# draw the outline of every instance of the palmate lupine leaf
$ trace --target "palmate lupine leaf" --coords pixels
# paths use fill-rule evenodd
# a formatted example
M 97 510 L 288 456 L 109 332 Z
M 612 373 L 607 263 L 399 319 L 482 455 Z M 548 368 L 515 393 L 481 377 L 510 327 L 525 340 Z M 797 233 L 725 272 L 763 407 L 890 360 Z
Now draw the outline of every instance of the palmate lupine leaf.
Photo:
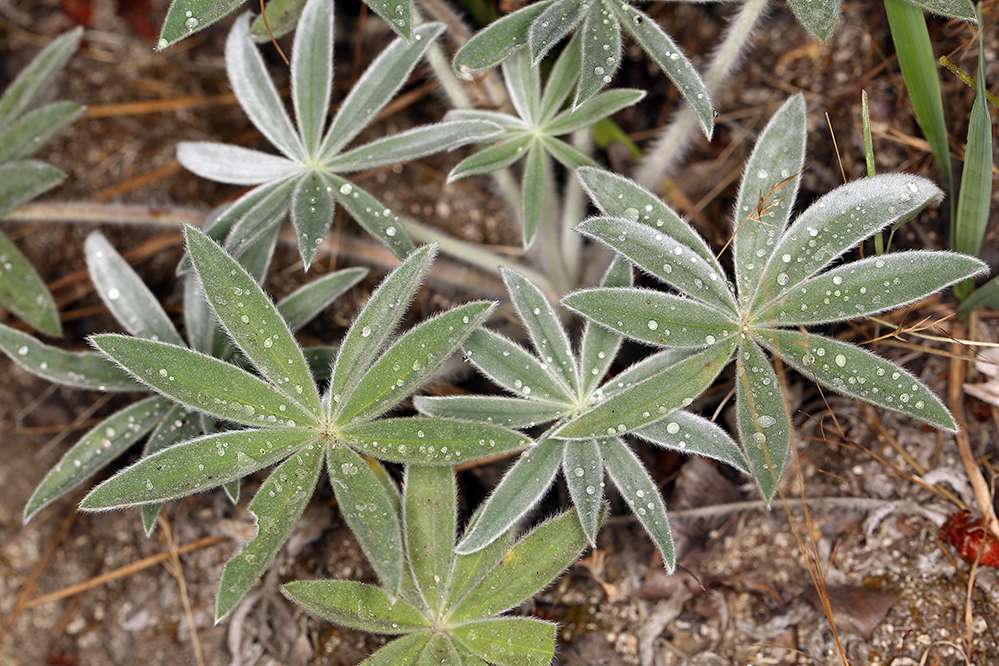
M 466 121 L 492 122 L 501 126 L 504 131 L 490 138 L 491 145 L 468 157 L 453 168 L 448 177 L 449 182 L 468 176 L 503 169 L 525 158 L 521 186 L 520 216 L 523 227 L 524 246 L 529 248 L 542 224 L 553 224 L 546 216 L 553 208 L 555 183 L 551 168 L 551 157 L 570 170 L 583 166 L 596 166 L 595 162 L 558 137 L 583 129 L 637 102 L 645 96 L 643 91 L 626 89 L 604 92 L 571 109 L 561 109 L 579 74 L 579 57 L 577 36 L 558 58 L 543 87 L 539 68 L 531 66 L 529 52 L 520 49 L 502 63 L 502 68 L 508 93 L 517 115 L 507 115 L 491 111 L 461 110 L 451 112 L 445 117 L 453 122 Z
M 617 459 L 611 479 L 626 498 L 638 488 L 643 496 L 656 485 L 619 440 L 609 444 L 607 437 L 639 427 L 629 420 L 625 426 L 617 419 L 634 407 L 628 392 L 635 382 L 647 381 L 676 363 L 660 392 L 675 401 L 661 411 L 642 406 L 641 424 L 657 421 L 685 404 L 709 385 L 728 357 L 707 365 L 709 375 L 704 373 L 703 352 L 683 364 L 685 356 L 665 352 L 603 384 L 623 335 L 615 330 L 617 311 L 606 326 L 600 319 L 588 319 L 579 358 L 573 353 L 569 339 L 553 307 L 537 286 L 515 272 L 501 270 L 511 298 L 535 350 L 535 355 L 505 338 L 484 329 L 472 333 L 464 343 L 466 357 L 497 384 L 520 398 L 473 396 L 441 398 L 421 397 L 414 401 L 418 410 L 432 416 L 471 419 L 515 427 L 527 427 L 557 421 L 507 471 L 455 549 L 460 554 L 471 554 L 488 547 L 525 516 L 546 493 L 561 467 L 584 534 L 594 544 L 604 501 L 604 473 L 611 468 L 603 456 L 606 450 Z M 684 419 L 684 434 L 665 445 L 682 450 L 687 443 L 691 453 L 705 452 L 744 471 L 747 465 L 737 444 L 716 427 Z M 656 543 L 669 570 L 674 566 L 674 553 L 664 510 L 653 517 L 648 505 L 661 509 L 664 503 L 658 495 L 632 507 Z M 631 264 L 619 257 L 604 274 L 603 287 L 609 300 L 622 301 L 622 294 L 640 294 L 642 301 L 665 296 L 659 292 L 633 290 Z M 704 330 L 691 333 L 694 347 L 705 347 Z M 642 436 L 656 444 L 666 440 L 653 432 Z M 584 434 L 573 436 L 571 428 L 581 421 Z M 603 420 L 596 429 L 592 420 L 614 418 L 610 429 Z M 697 302 L 699 310 L 715 312 Z M 683 306 L 696 302 L 682 298 Z M 576 292 L 585 300 L 587 292 Z M 640 323 L 648 331 L 647 319 Z
M 157 48 L 164 49 L 213 24 L 238 9 L 247 0 L 173 0 L 163 23 Z M 299 30 L 304 23 L 306 29 L 313 27 L 305 13 L 306 0 L 269 0 L 264 10 L 267 20 L 266 26 L 262 17 L 258 17 L 253 26 L 253 34 L 261 41 L 269 41 L 271 37 L 278 38 L 289 32 L 298 22 Z M 408 41 L 413 33 L 411 0 L 366 0 L 367 6 L 384 19 L 395 32 Z
M 928 180 L 903 174 L 884 174 L 851 182 L 822 197 L 787 224 L 804 156 L 804 103 L 797 95 L 779 110 L 762 134 L 747 165 L 733 221 L 735 286 L 724 280 L 709 247 L 679 217 L 649 193 L 621 177 L 591 168 L 580 168 L 577 175 L 605 216 L 584 221 L 580 231 L 605 243 L 666 284 L 684 292 L 684 296 L 605 287 L 568 294 L 562 302 L 596 322 L 632 339 L 662 347 L 689 347 L 654 356 L 619 375 L 601 402 L 557 427 L 552 436 L 576 441 L 633 433 L 668 446 L 693 443 L 707 454 L 744 469 L 742 453 L 767 502 L 773 497 L 792 441 L 792 427 L 778 377 L 764 349 L 823 386 L 917 418 L 943 429 L 954 430 L 954 421 L 941 402 L 911 373 L 856 346 L 798 330 L 805 325 L 831 323 L 901 307 L 985 270 L 976 258 L 945 252 L 916 251 L 883 255 L 828 268 L 866 238 L 884 228 L 909 219 L 940 197 L 940 190 Z M 665 417 L 701 393 L 734 356 L 736 363 L 737 426 L 743 451 L 721 444 L 710 426 Z M 685 270 L 665 260 L 673 254 L 694 266 Z M 685 436 L 690 427 L 697 431 L 694 437 Z
M 486 140 L 501 129 L 495 123 L 478 118 L 426 125 L 343 152 L 396 94 L 444 26 L 439 23 L 426 23 L 410 30 L 409 0 L 372 3 L 375 10 L 393 14 L 391 23 L 399 30 L 397 10 L 402 10 L 406 36 L 393 41 L 370 65 L 341 104 L 328 129 L 324 130 L 332 93 L 333 3 L 326 0 L 308 0 L 303 8 L 291 58 L 293 122 L 267 72 L 265 63 L 250 33 L 249 15 L 237 19 L 226 43 L 227 72 L 236 97 L 254 125 L 280 151 L 280 156 L 245 148 L 205 142 L 183 142 L 178 145 L 178 160 L 188 169 L 205 178 L 233 184 L 256 185 L 227 210 L 212 229 L 217 238 L 226 237 L 226 248 L 240 257 L 290 211 L 300 255 L 308 268 L 331 224 L 337 203 L 402 260 L 414 247 L 395 214 L 363 189 L 338 175 L 409 160 L 469 143 Z
M 416 666 L 426 664 L 509 664 L 542 666 L 550 662 L 554 654 L 555 625 L 532 618 L 500 615 L 550 584 L 583 550 L 588 543 L 573 512 L 562 514 L 540 525 L 511 546 L 511 532 L 480 551 L 466 555 L 455 553 L 456 501 L 454 472 L 444 467 L 408 466 L 401 501 L 391 515 L 402 522 L 404 535 L 405 580 L 398 598 L 392 589 L 344 580 L 294 581 L 283 586 L 282 591 L 292 600 L 331 622 L 372 633 L 401 635 L 362 663 L 369 665 Z M 376 570 L 385 564 L 374 560 L 384 555 L 368 553 Z M 388 495 L 397 495 L 393 486 Z
M 535 68 L 553 46 L 575 28 L 581 28 L 566 48 L 578 52 L 572 55 L 579 63 L 576 93 L 572 106 L 575 110 L 610 83 L 621 64 L 621 31 L 628 32 L 669 78 L 693 110 L 705 134 L 710 137 L 713 130 L 714 116 L 707 88 L 689 60 L 652 18 L 623 0 L 556 0 L 531 4 L 495 22 L 480 31 L 461 47 L 454 57 L 453 67 L 458 74 L 467 77 L 500 64 L 521 50 L 526 50 L 525 64 Z
M 51 165 L 29 158 L 48 140 L 82 113 L 82 106 L 69 102 L 44 103 L 43 96 L 52 79 L 76 49 L 82 36 L 81 27 L 59 37 L 39 53 L 18 75 L 0 97 L 0 216 L 13 210 L 62 182 L 66 175 Z M 50 336 L 60 336 L 62 331 L 58 310 L 52 297 L 41 278 L 14 243 L 0 232 L 0 304 L 35 329 Z
M 374 420 L 406 397 L 435 371 L 492 308 L 490 303 L 470 303 L 442 313 L 389 344 L 389 338 L 435 254 L 435 247 L 420 249 L 382 283 L 346 335 L 330 381 L 332 395 L 321 397 L 306 359 L 283 318 L 252 275 L 203 233 L 189 226 L 186 230 L 190 261 L 207 301 L 241 356 L 254 365 L 259 375 L 205 354 L 165 342 L 110 334 L 92 336 L 94 345 L 146 385 L 195 410 L 245 428 L 203 436 L 159 450 L 95 488 L 80 505 L 86 511 L 133 505 L 150 505 L 228 483 L 280 461 L 250 505 L 259 525 L 257 535 L 226 567 L 216 607 L 217 618 L 225 617 L 269 564 L 312 496 L 323 460 L 345 518 L 392 596 L 405 592 L 406 572 L 398 498 L 377 462 L 366 462 L 358 452 L 384 459 L 442 465 L 515 450 L 531 444 L 522 434 L 493 425 L 426 418 Z

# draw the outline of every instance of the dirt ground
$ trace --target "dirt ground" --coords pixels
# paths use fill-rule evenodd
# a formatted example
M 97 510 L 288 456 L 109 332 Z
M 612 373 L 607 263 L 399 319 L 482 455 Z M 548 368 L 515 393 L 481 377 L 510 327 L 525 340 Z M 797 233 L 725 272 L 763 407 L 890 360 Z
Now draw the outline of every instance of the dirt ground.
M 976 509 L 954 437 L 838 396 L 825 395 L 794 373 L 784 381 L 797 426 L 797 447 L 772 508 L 763 507 L 752 484 L 699 459 L 685 459 L 635 444 L 665 492 L 679 553 L 678 575 L 667 577 L 651 545 L 618 497 L 596 547 L 522 611 L 560 623 L 558 664 L 729 666 L 842 663 L 841 653 L 854 665 L 999 664 L 999 577 L 993 567 L 974 571 L 936 538 L 943 519 L 963 505 Z M 262 476 L 249 478 L 235 507 L 222 493 L 204 493 L 167 506 L 165 523 L 146 539 L 136 512 L 80 514 L 73 511 L 83 492 L 53 504 L 24 526 L 21 512 L 34 487 L 82 431 L 129 400 L 48 385 L 1 358 L 0 368 L 0 665 L 198 664 L 295 666 L 356 664 L 385 640 L 331 626 L 288 604 L 278 586 L 294 578 L 373 578 L 324 483 L 267 576 L 224 623 L 213 625 L 214 597 L 222 566 L 252 531 L 246 503 Z M 210 139 L 267 148 L 230 96 L 221 55 L 228 23 L 208 30 L 163 54 L 151 50 L 166 0 L 0 0 L 0 89 L 51 38 L 87 18 L 85 44 L 60 79 L 55 95 L 88 105 L 87 114 L 39 155 L 70 174 L 34 214 L 0 223 L 40 270 L 59 302 L 67 334 L 53 343 L 80 350 L 87 334 L 117 329 L 84 276 L 83 240 L 95 228 L 103 231 L 179 319 L 181 292 L 173 272 L 181 251 L 178 220 L 198 221 L 208 209 L 239 193 L 185 173 L 173 159 L 176 141 Z M 903 170 L 938 179 L 939 173 L 910 113 L 881 4 L 847 0 L 835 37 L 821 47 L 798 27 L 783 3 L 775 3 L 739 73 L 715 102 L 720 115 L 713 141 L 697 140 L 666 196 L 717 247 L 724 245 L 737 176 L 759 130 L 790 93 L 803 91 L 809 107 L 808 163 L 798 209 L 844 180 L 824 114 L 829 114 L 847 179 L 864 175 L 859 91 L 869 92 L 878 171 Z M 954 303 L 944 295 L 884 318 L 890 323 L 856 322 L 826 332 L 858 342 L 884 337 L 869 347 L 911 368 L 964 416 L 971 445 L 988 478 L 999 470 L 999 408 L 950 385 L 962 346 L 949 344 Z M 446 174 L 464 152 L 358 176 L 398 212 L 515 256 L 519 242 L 508 215 L 486 178 L 445 185 Z M 266 288 L 277 297 L 318 275 L 350 265 L 371 266 L 373 274 L 302 332 L 305 344 L 334 343 L 393 260 L 339 217 L 321 258 L 306 277 L 291 247 L 281 244 Z M 676 93 L 632 45 L 616 84 L 650 89 L 647 100 L 615 118 L 643 148 L 676 106 Z M 442 257 L 411 315 L 416 318 L 471 297 L 503 298 L 499 281 Z M 701 66 L 732 7 L 655 3 L 648 7 Z M 366 21 L 361 41 L 357 7 L 337 5 L 337 95 L 390 38 L 376 17 Z M 445 110 L 440 96 L 420 78 L 407 87 L 408 101 L 363 136 L 372 136 L 440 118 Z M 974 30 L 966 24 L 930 20 L 936 51 L 972 73 L 978 61 Z M 946 206 L 925 213 L 896 234 L 897 247 L 944 248 L 948 224 Z M 973 92 L 943 71 L 946 110 L 955 154 L 961 154 Z M 498 480 L 506 462 L 460 472 L 466 515 Z M 999 4 L 985 4 L 987 83 L 996 89 Z M 729 422 L 731 377 L 725 377 L 692 408 Z M 963 339 L 999 340 L 999 313 L 986 309 L 958 333 Z M 485 389 L 458 361 L 431 390 Z M 993 364 L 968 364 L 967 383 L 996 382 Z M 537 518 L 565 505 L 567 492 L 556 486 L 537 511 Z M 995 268 L 999 262 L 994 215 L 982 257 Z M 629 158 L 614 147 L 596 157 L 627 171 Z M 288 83 L 277 55 L 267 52 L 280 89 Z M 814 580 L 823 580 L 829 607 L 823 608 Z

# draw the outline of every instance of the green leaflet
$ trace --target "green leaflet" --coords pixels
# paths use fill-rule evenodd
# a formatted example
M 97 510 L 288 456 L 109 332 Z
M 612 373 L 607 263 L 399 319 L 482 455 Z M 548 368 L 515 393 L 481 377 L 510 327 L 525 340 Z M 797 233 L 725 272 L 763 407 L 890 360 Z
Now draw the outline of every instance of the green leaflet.
M 398 418 L 387 418 L 368 422 L 352 423 L 342 427 L 340 433 L 354 447 L 373 457 L 394 462 L 430 465 L 451 465 L 517 450 L 530 445 L 530 440 L 524 436 L 496 425 L 444 419 Z
M 248 430 L 244 431 L 229 431 L 203 437 L 163 450 L 140 461 L 93 489 L 80 504 L 81 509 L 91 511 L 170 500 L 215 487 L 250 474 L 282 459 L 311 441 L 312 437 L 309 432 L 300 430 Z
M 260 488 L 249 506 L 256 520 L 257 532 L 251 541 L 235 556 L 226 563 L 222 576 L 216 601 L 216 622 L 228 614 L 267 568 L 299 519 L 316 485 L 324 457 L 322 447 L 316 442 L 309 442 L 276 468 Z

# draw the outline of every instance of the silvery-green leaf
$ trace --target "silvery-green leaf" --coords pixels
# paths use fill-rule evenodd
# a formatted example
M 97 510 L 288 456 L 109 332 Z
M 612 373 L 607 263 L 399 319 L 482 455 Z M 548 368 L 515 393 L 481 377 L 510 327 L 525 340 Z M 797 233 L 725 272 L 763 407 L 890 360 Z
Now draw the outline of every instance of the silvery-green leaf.
M 479 329 L 470 334 L 463 345 L 466 357 L 487 376 L 504 388 L 526 398 L 536 399 L 549 402 L 571 403 L 575 399 L 564 383 L 551 376 L 542 362 L 517 344 L 494 332 L 484 329 Z
M 152 397 L 133 404 L 106 419 L 85 434 L 81 438 L 48 473 L 35 490 L 24 509 L 24 523 L 28 521 L 41 509 L 79 485 L 150 431 L 170 408 L 171 402 L 163 397 Z
M 413 26 L 412 21 L 412 0 L 364 0 L 366 4 L 376 13 L 398 34 L 406 40 L 412 39 Z
M 368 370 L 349 394 L 344 396 L 334 410 L 335 420 L 339 425 L 351 420 L 365 420 L 377 417 L 408 396 L 417 388 L 456 351 L 471 330 L 479 326 L 493 309 L 494 304 L 489 302 L 472 302 L 449 310 L 423 322 L 407 332 L 388 349 Z
M 143 456 L 147 456 L 181 442 L 196 438 L 202 434 L 199 414 L 196 410 L 179 404 L 169 403 L 170 408 L 164 412 L 143 448 Z
M 91 338 L 94 345 L 142 382 L 177 401 L 219 418 L 252 426 L 273 427 L 316 424 L 316 416 L 304 410 L 271 385 L 233 365 L 185 348 L 145 339 L 102 333 Z
M 740 304 L 747 305 L 759 282 L 761 271 L 789 220 L 800 181 L 799 175 L 804 165 L 806 130 L 806 110 L 803 96 L 799 94 L 792 97 L 772 116 L 756 144 L 744 169 L 733 218 L 733 261 L 737 269 L 735 274 Z
M 434 153 L 452 149 L 471 143 L 485 142 L 502 132 L 502 127 L 492 122 L 477 120 L 453 120 L 421 126 L 387 136 L 333 157 L 324 164 L 325 168 L 338 173 L 357 171 L 410 161 Z
M 164 414 L 146 441 L 142 455 L 147 456 L 184 441 L 194 439 L 203 434 L 201 422 L 201 415 L 195 410 L 179 404 L 174 405 Z M 140 510 L 143 528 L 147 536 L 151 535 L 154 530 L 164 503 L 142 504 Z M 235 484 L 238 491 L 238 479 L 223 485 L 229 495 L 229 487 Z
M 419 657 L 434 634 L 427 630 L 405 635 L 388 643 L 362 662 L 359 666 L 415 666 Z M 288 585 L 295 585 L 299 583 L 295 582 Z
M 358 424 L 350 423 L 339 430 L 350 445 L 373 457 L 392 462 L 432 465 L 453 465 L 521 449 L 530 445 L 530 440 L 520 433 L 491 424 L 435 418 L 408 417 L 404 418 L 387 418 Z
M 309 422 L 315 421 L 311 415 L 321 411 L 319 394 L 301 350 L 276 308 L 254 279 L 243 267 L 200 231 L 192 227 L 186 227 L 186 234 L 188 251 L 208 299 L 219 321 L 246 356 L 261 373 L 290 399 L 303 407 L 310 415 Z
M 538 125 L 541 101 L 541 86 L 540 71 L 532 66 L 528 52 L 524 50 L 515 52 L 508 60 L 504 61 L 501 67 L 509 96 L 518 116 L 531 125 Z
M 477 120 L 494 123 L 506 130 L 530 130 L 530 125 L 522 119 L 516 116 L 497 111 L 474 109 L 451 109 L 445 116 L 444 121 L 463 120 Z
M 308 581 L 293 581 L 282 586 L 282 592 L 293 601 L 314 613 L 333 623 L 371 633 L 390 634 L 416 632 L 429 627 L 427 619 L 404 600 L 390 598 L 383 589 L 368 584 L 345 580 L 312 580 Z
M 548 52 L 571 31 L 575 28 L 586 13 L 581 7 L 582 0 L 557 0 L 547 6 L 532 22 L 528 30 L 527 41 L 532 66 L 537 66 Z
M 337 499 L 341 512 L 389 594 L 397 596 L 402 583 L 404 562 L 404 552 L 400 518 L 387 491 L 370 467 L 356 452 L 345 446 L 333 446 L 327 451 L 327 462 L 330 482 Z M 404 603 L 401 599 L 395 603 Z
M 183 308 L 185 333 L 190 347 L 195 350 L 206 354 L 215 355 L 213 351 L 220 342 L 216 337 L 223 337 L 224 333 L 219 330 L 209 304 L 205 298 L 204 293 L 197 275 L 191 271 L 184 278 L 184 295 Z M 190 260 L 185 253 L 185 259 Z
M 199 176 L 218 182 L 240 185 L 257 185 L 295 176 L 302 171 L 302 167 L 290 159 L 239 146 L 214 142 L 180 142 L 177 147 L 177 159 L 185 168 Z
M 585 323 L 580 355 L 580 368 L 583 385 L 583 395 L 590 395 L 602 381 L 614 360 L 622 340 L 620 335 L 587 319 Z M 619 287 L 631 287 L 633 283 L 632 267 L 629 261 L 620 255 L 616 255 L 615 259 L 604 275 L 600 285 L 608 288 Z
M 930 12 L 941 16 L 945 16 L 972 21 L 976 20 L 974 4 L 969 0 L 906 0 L 909 2 Z
M 552 135 L 558 135 L 567 134 L 589 126 L 601 119 L 609 116 L 640 101 L 645 95 L 645 91 L 630 89 L 616 89 L 602 93 L 579 104 L 572 109 L 568 109 L 559 114 L 545 125 L 545 131 Z
M 443 23 L 424 23 L 413 30 L 412 42 L 407 42 L 400 38 L 395 40 L 377 56 L 353 87 L 334 118 L 320 149 L 319 159 L 323 163 L 337 153 L 364 129 L 370 121 L 389 101 L 403 84 L 426 50 L 444 29 Z
M 274 39 L 279 39 L 292 31 L 295 27 L 301 14 L 304 10 L 305 0 L 270 0 L 266 5 L 265 11 L 252 22 L 250 30 L 255 39 L 259 43 L 266 43 L 271 41 L 272 33 Z M 264 19 L 264 14 L 266 14 L 266 25 Z
M 761 315 L 762 322 L 776 321 L 781 326 L 809 325 L 839 321 L 865 316 L 907 305 L 962 280 L 983 273 L 988 267 L 975 257 L 947 252 L 916 250 L 905 252 L 890 253 L 845 264 L 803 282 Z
M 143 391 L 142 385 L 131 378 L 128 374 L 102 355 L 90 351 L 71 352 L 44 344 L 32 336 L 0 324 L 0 349 L 21 367 L 35 375 L 55 383 L 90 390 L 113 392 Z
M 286 457 L 311 441 L 312 436 L 307 430 L 246 430 L 217 433 L 179 444 L 142 459 L 96 487 L 81 501 L 80 510 L 94 511 L 175 499 L 220 485 L 253 473 Z
M 292 50 L 291 65 L 292 87 L 292 98 L 300 135 L 307 155 L 316 155 L 321 142 L 330 100 L 333 76 L 334 4 L 326 0 L 311 0 L 303 8 Z
M 557 625 L 531 617 L 502 617 L 463 623 L 450 631 L 453 636 L 472 652 L 490 663 L 514 666 L 533 664 L 548 665 L 554 656 L 555 648 L 554 644 Z
M 683 410 L 677 410 L 666 418 L 636 430 L 632 433 L 662 447 L 685 453 L 700 455 L 724 462 L 748 475 L 750 472 L 744 455 L 738 444 L 721 428 L 707 419 Z
M 400 260 L 404 259 L 412 253 L 415 247 L 396 215 L 376 198 L 359 186 L 333 174 L 326 174 L 333 185 L 335 197 L 349 214 L 364 228 L 389 249 Z
M 455 553 L 453 566 L 450 576 L 447 602 L 450 607 L 469 591 L 475 589 L 481 581 L 503 558 L 512 542 L 516 526 L 512 528 L 484 548 L 468 554 Z M 481 506 L 469 523 L 474 525 L 481 513 Z
M 674 239 L 685 248 L 689 248 L 710 265 L 718 275 L 724 275 L 722 268 L 702 237 L 686 222 L 656 196 L 633 181 L 621 176 L 599 168 L 582 168 L 577 171 L 577 176 L 592 200 L 607 216 L 634 220 Z M 654 266 L 645 269 L 651 270 Z
M 571 146 L 567 143 L 551 136 L 541 136 L 541 142 L 547 152 L 561 164 L 568 169 L 573 170 L 583 167 L 593 167 L 598 166 L 596 162 Z
M 621 65 L 621 27 L 617 17 L 609 9 L 610 3 L 597 0 L 597 7 L 588 12 L 580 32 L 581 61 L 579 82 L 573 105 L 574 109 L 589 100 L 612 80 Z
M 296 331 L 312 319 L 335 300 L 359 282 L 369 273 L 366 268 L 351 268 L 334 272 L 306 284 L 279 302 L 276 307 L 290 330 Z
M 477 520 L 465 534 L 455 549 L 457 554 L 469 554 L 486 547 L 517 523 L 544 495 L 552 483 L 562 461 L 562 444 L 546 436 L 533 447 L 524 452 L 508 470 L 480 510 Z M 473 589 L 468 594 L 477 594 Z
M 300 255 L 307 271 L 320 246 L 325 235 L 333 220 L 335 201 L 332 193 L 333 185 L 321 171 L 309 170 L 298 180 L 292 195 L 291 216 Z
M 308 157 L 301 140 L 294 128 L 282 101 L 267 72 L 265 64 L 249 32 L 249 14 L 244 14 L 235 21 L 226 43 L 225 58 L 229 82 L 243 110 L 264 136 L 288 158 L 301 162 L 307 161 Z
M 541 224 L 553 224 L 555 220 L 543 219 L 550 208 L 549 204 L 551 192 L 554 186 L 551 182 L 551 163 L 538 141 L 532 141 L 528 149 L 522 182 L 522 206 L 521 215 L 523 220 L 524 236 L 523 243 L 525 248 L 530 247 Z
M 482 582 L 451 607 L 448 617 L 452 624 L 495 615 L 522 602 L 550 584 L 564 569 L 577 559 L 588 543 L 574 511 L 568 511 L 539 525 L 514 545 L 497 565 L 485 577 Z
M 225 243 L 224 248 L 237 257 L 241 256 L 267 233 L 279 225 L 289 209 L 296 179 L 285 180 L 266 184 L 252 190 L 238 200 L 226 214 L 223 222 L 227 224 L 232 220 L 232 226 Z
M 334 403 L 338 403 L 360 380 L 368 371 L 370 365 L 392 333 L 406 310 L 436 253 L 436 245 L 423 246 L 413 253 L 382 282 L 372 294 L 343 339 L 334 369 L 330 391 Z
M 62 336 L 62 330 L 59 313 L 52 296 L 39 275 L 17 247 L 4 234 L 0 232 L 0 305 L 6 308 L 37 330 L 51 336 Z M 0 347 L 3 347 L 3 341 L 0 335 Z
M 940 189 L 928 180 L 907 174 L 891 173 L 857 180 L 841 186 L 820 198 L 795 220 L 776 244 L 761 277 L 759 290 L 752 301 L 754 309 L 781 297 L 875 232 L 897 222 L 909 219 L 942 195 Z
M 677 409 L 684 407 L 701 394 L 711 384 L 727 363 L 735 346 L 735 339 L 729 338 L 664 369 L 644 380 L 618 392 L 555 431 L 552 436 L 562 439 L 580 439 L 601 438 L 626 433 L 663 418 Z
M 579 37 L 577 33 L 572 40 L 562 51 L 555 63 L 545 83 L 539 114 L 539 125 L 545 125 L 560 112 L 579 75 L 580 59 Z
M 595 540 L 604 499 L 604 468 L 600 446 L 595 439 L 564 442 L 563 459 L 563 475 L 573 503 L 578 513 L 581 525 L 591 545 L 595 545 Z
M 633 451 L 616 436 L 600 440 L 600 447 L 607 472 L 616 487 L 652 540 L 660 554 L 665 568 L 671 575 L 675 567 L 675 555 L 674 544 L 665 506 L 657 485 Z
M 636 340 L 660 347 L 701 347 L 713 344 L 734 333 L 738 328 L 737 321 L 714 308 L 693 300 L 660 291 L 627 287 L 623 288 L 595 288 L 573 292 L 562 299 L 563 304 L 604 326 Z
M 502 277 L 519 318 L 527 331 L 538 355 L 548 365 L 549 373 L 555 378 L 564 382 L 571 391 L 576 392 L 579 387 L 578 371 L 568 336 L 552 305 L 538 287 L 521 275 L 508 268 L 501 268 Z
M 520 428 L 531 427 L 554 420 L 571 412 L 571 406 L 564 403 L 559 403 L 499 396 L 466 395 L 468 396 L 433 397 L 417 396 L 414 399 L 415 406 L 422 414 L 439 418 L 448 418 L 492 423 L 509 428 Z
M 456 490 L 454 472 L 450 467 L 433 467 L 417 465 L 410 465 L 406 467 L 404 501 L 404 530 L 409 563 L 427 606 L 435 614 L 440 611 L 445 600 L 453 550 L 456 526 Z
M 656 21 L 633 6 L 621 0 L 604 0 L 616 15 L 623 28 L 629 32 L 643 49 L 670 79 L 690 106 L 704 133 L 709 139 L 712 135 L 714 123 L 714 114 L 708 89 L 692 64 Z
M 693 355 L 700 352 L 696 349 L 688 349 L 668 348 L 651 355 L 632 365 L 606 382 L 599 390 L 602 395 L 608 397 L 616 394 L 624 390 Z
M 551 4 L 553 0 L 542 0 L 526 6 L 497 20 L 478 32 L 458 50 L 453 61 L 453 68 L 460 77 L 470 79 L 473 73 L 490 69 L 503 61 L 516 50 L 526 47 L 528 30 L 535 19 Z
M 63 172 L 46 163 L 35 160 L 22 160 L 12 163 L 0 164 L 0 215 L 4 215 L 62 182 L 66 176 Z
M 768 347 L 776 346 L 783 361 L 817 383 L 838 392 L 918 419 L 945 430 L 956 432 L 957 426 L 949 412 L 932 391 L 904 368 L 854 345 L 814 334 L 806 335 L 796 331 L 777 330 L 768 332 L 757 341 Z
M 233 11 L 246 0 L 174 0 L 171 5 L 164 20 L 157 48 L 163 49 L 211 25 Z
M 82 26 L 65 33 L 54 40 L 44 49 L 24 68 L 7 88 L 0 99 L 0 130 L 7 128 L 27 109 L 33 105 L 50 83 L 52 77 L 66 62 L 78 46 L 83 34 Z
M 793 428 L 777 375 L 768 358 L 756 344 L 748 340 L 741 343 L 737 356 L 737 365 L 735 383 L 738 431 L 753 476 L 756 480 L 765 501 L 770 502 L 776 491 L 791 444 Z
M 821 42 L 826 42 L 832 34 L 839 19 L 841 4 L 841 0 L 787 0 L 795 16 L 812 35 Z
M 26 158 L 33 154 L 56 133 L 77 118 L 83 112 L 83 107 L 73 102 L 55 102 L 28 113 L 14 122 L 8 128 L 0 130 L 0 163 Z
M 296 524 L 315 489 L 324 456 L 322 447 L 316 443 L 309 443 L 278 466 L 261 486 L 248 507 L 255 520 L 256 534 L 224 567 L 216 600 L 215 618 L 217 622 L 229 613 L 268 567 Z
M 709 306 L 735 316 L 737 311 L 733 294 L 724 274 L 714 259 L 708 261 L 688 246 L 665 232 L 651 227 L 633 219 L 597 217 L 586 220 L 576 227 L 577 231 L 605 243 L 657 278 Z
M 509 166 L 522 158 L 533 137 L 529 134 L 526 133 L 505 139 L 496 144 L 480 150 L 466 158 L 453 168 L 448 177 L 449 183 L 464 177 L 498 170 Z
M 464 666 L 464 660 L 459 653 L 449 633 L 434 632 L 415 661 L 415 666 L 436 666 L 445 665 Z
M 98 294 L 110 311 L 126 330 L 136 336 L 158 340 L 180 346 L 183 342 L 173 324 L 157 299 L 137 274 L 99 231 L 90 233 L 85 243 L 85 250 L 88 272 Z

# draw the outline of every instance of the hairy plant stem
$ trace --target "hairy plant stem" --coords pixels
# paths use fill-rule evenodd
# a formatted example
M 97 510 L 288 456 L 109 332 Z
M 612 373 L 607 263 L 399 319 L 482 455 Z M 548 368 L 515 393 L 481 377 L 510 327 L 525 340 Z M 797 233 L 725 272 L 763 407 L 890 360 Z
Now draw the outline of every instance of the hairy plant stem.
M 692 136 L 697 121 L 689 106 L 684 106 L 657 140 L 638 170 L 636 177 L 637 182 L 652 190 L 658 190 L 664 175 L 674 167 L 682 156 Z M 765 13 L 769 0 L 747 0 L 729 26 L 721 44 L 714 54 L 704 79 L 709 92 L 714 96 L 721 84 L 734 70 L 756 25 Z
M 551 280 L 547 275 L 532 269 L 518 262 L 509 259 L 500 254 L 486 250 L 479 244 L 458 240 L 437 230 L 405 217 L 400 217 L 403 227 L 414 240 L 425 243 L 437 242 L 442 252 L 469 264 L 499 276 L 499 267 L 507 267 L 520 273 L 537 284 L 547 292 L 554 293 L 554 288 Z

